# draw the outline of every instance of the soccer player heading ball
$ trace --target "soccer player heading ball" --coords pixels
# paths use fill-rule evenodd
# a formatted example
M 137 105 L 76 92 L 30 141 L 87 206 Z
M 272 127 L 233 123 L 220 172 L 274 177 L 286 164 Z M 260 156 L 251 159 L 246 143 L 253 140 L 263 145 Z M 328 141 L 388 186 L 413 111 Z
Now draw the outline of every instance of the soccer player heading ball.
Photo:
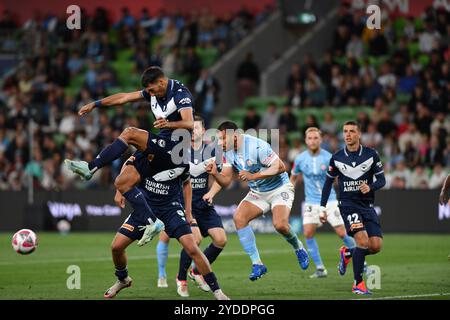
M 326 207 L 334 178 L 338 178 L 339 195 L 338 199 L 340 211 L 345 223 L 347 233 L 355 239 L 356 247 L 352 249 L 342 246 L 340 252 L 339 274 L 344 275 L 349 261 L 353 257 L 354 284 L 351 292 L 358 294 L 372 294 L 366 288 L 363 278 L 365 256 L 378 253 L 381 249 L 382 241 L 382 232 L 378 216 L 374 208 L 374 192 L 385 185 L 383 166 L 377 152 L 373 149 L 365 147 L 360 144 L 361 131 L 358 123 L 353 121 L 347 121 L 343 127 L 344 138 L 346 146 L 331 157 L 326 180 L 322 190 L 321 205 L 321 211 L 326 213 Z

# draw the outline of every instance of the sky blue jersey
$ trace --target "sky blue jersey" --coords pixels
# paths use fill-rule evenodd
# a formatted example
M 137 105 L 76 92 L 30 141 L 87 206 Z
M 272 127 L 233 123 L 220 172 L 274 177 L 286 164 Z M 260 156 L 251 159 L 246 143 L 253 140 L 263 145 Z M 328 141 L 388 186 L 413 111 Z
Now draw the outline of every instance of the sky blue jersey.
M 304 183 L 305 197 L 305 202 L 309 204 L 320 204 L 322 191 L 323 186 L 325 182 L 329 163 L 332 156 L 328 151 L 321 149 L 319 153 L 313 156 L 309 150 L 304 151 L 297 156 L 294 163 L 291 174 L 295 175 L 302 174 Z M 333 188 L 328 201 L 336 201 L 336 194 Z
M 242 146 L 236 151 L 234 149 L 224 152 L 223 159 L 223 167 L 231 166 L 238 171 L 245 170 L 254 173 L 265 171 L 279 157 L 272 149 L 268 143 L 258 138 L 244 134 Z M 287 172 L 283 172 L 283 173 L 264 179 L 253 180 L 248 182 L 249 187 L 252 191 L 263 192 L 271 191 L 284 185 L 290 183 Z

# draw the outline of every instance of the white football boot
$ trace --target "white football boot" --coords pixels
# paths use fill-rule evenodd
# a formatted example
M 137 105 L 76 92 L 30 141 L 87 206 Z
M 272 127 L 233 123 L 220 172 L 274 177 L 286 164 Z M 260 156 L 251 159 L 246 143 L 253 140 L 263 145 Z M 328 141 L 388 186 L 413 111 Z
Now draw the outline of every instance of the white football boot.
M 219 290 L 214 291 L 214 293 L 213 293 L 215 298 L 217 299 L 215 300 L 230 300 L 230 298 L 223 293 L 221 289 L 217 289 Z
M 163 278 L 159 278 L 157 283 L 157 287 L 160 288 L 167 288 L 168 286 L 167 279 L 162 277 Z
M 194 273 L 192 269 L 191 269 L 188 274 L 188 276 L 198 287 L 200 289 L 203 291 L 208 292 L 210 291 L 210 289 L 208 285 L 204 279 L 202 275 Z
M 117 280 L 115 284 L 108 289 L 104 294 L 104 298 L 106 298 L 110 299 L 115 297 L 122 289 L 130 287 L 132 284 L 133 279 L 131 277 L 127 276 L 124 280 Z
M 181 297 L 189 297 L 188 287 L 187 282 L 186 280 L 181 280 L 181 281 L 176 278 L 177 292 Z

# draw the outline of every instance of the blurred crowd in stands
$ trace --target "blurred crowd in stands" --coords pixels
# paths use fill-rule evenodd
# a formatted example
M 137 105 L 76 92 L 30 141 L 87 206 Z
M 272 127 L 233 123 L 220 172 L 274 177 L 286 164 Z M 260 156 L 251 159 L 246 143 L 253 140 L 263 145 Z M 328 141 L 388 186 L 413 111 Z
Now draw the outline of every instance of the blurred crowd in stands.
M 377 149 L 384 162 L 387 181 L 386 188 L 411 188 L 418 189 L 439 188 L 450 170 L 450 49 L 450 15 L 448 11 L 429 8 L 419 18 L 393 18 L 383 14 L 380 30 L 369 30 L 365 25 L 367 17 L 363 10 L 353 10 L 350 5 L 343 4 L 338 11 L 339 18 L 332 46 L 320 60 L 315 60 L 310 54 L 306 54 L 303 61 L 293 64 L 289 75 L 287 75 L 285 92 L 286 104 L 278 109 L 275 103 L 270 103 L 262 113 L 250 105 L 243 121 L 245 129 L 253 128 L 268 129 L 279 128 L 288 134 L 282 137 L 280 155 L 290 168 L 298 152 L 305 150 L 302 138 L 289 141 L 283 138 L 294 132 L 303 132 L 310 126 L 320 127 L 324 135 L 323 147 L 333 153 L 343 147 L 341 128 L 331 112 L 324 112 L 322 122 L 313 115 L 308 115 L 304 124 L 300 126 L 294 110 L 299 109 L 306 110 L 310 107 L 335 106 L 336 112 L 343 107 L 371 106 L 373 112 L 355 112 L 354 118 L 362 125 L 362 144 Z M 254 85 L 257 85 L 258 76 L 254 76 Z M 256 66 L 247 69 L 258 70 Z
M 63 190 L 74 187 L 81 188 L 112 187 L 112 182 L 119 171 L 124 158 L 103 169 L 88 183 L 81 182 L 62 165 L 63 158 L 91 160 L 106 145 L 112 142 L 126 126 L 134 126 L 150 130 L 153 121 L 146 104 L 136 103 L 127 107 L 96 110 L 87 116 L 79 118 L 76 113 L 80 106 L 115 92 L 140 88 L 140 83 L 123 83 L 133 76 L 123 67 L 130 63 L 136 79 L 146 66 L 160 65 L 169 76 L 181 79 L 188 85 L 196 99 L 196 110 L 206 118 L 207 127 L 211 123 L 220 85 L 207 69 L 223 54 L 238 43 L 271 14 L 273 8 L 267 7 L 257 14 L 244 9 L 232 14 L 217 18 L 206 9 L 186 15 L 161 11 L 155 16 L 144 8 L 140 17 L 133 17 L 125 7 L 119 21 L 112 21 L 104 9 L 98 8 L 92 16 L 84 15 L 82 30 L 69 31 L 65 26 L 65 21 L 51 15 L 34 17 L 19 26 L 10 12 L 4 11 L 0 21 L 0 36 L 9 35 L 0 50 L 15 50 L 23 55 L 21 61 L 12 72 L 3 77 L 0 95 L 0 190 L 23 190 L 31 175 L 36 189 Z M 362 11 L 355 11 L 343 4 L 338 11 L 339 19 L 332 46 L 319 60 L 307 55 L 294 65 L 286 80 L 285 105 L 280 107 L 270 102 L 263 113 L 250 107 L 244 120 L 244 128 L 281 129 L 280 156 L 290 168 L 298 152 L 305 150 L 302 136 L 289 140 L 290 132 L 302 132 L 311 126 L 318 126 L 324 134 L 323 147 L 333 153 L 343 146 L 340 124 L 331 112 L 325 112 L 320 120 L 310 114 L 304 123 L 298 121 L 295 110 L 332 105 L 337 110 L 343 107 L 371 106 L 372 112 L 358 112 L 353 116 L 362 124 L 362 143 L 378 150 L 384 162 L 388 188 L 438 189 L 450 168 L 449 47 L 450 33 L 449 12 L 429 8 L 418 18 L 393 18 L 383 14 L 382 30 L 368 30 L 365 26 L 366 14 Z M 250 53 L 236 71 L 236 76 L 244 97 L 257 93 L 259 70 Z M 34 121 L 33 134 L 28 131 L 31 117 Z
M 258 12 L 252 12 L 243 6 L 239 11 L 218 16 L 213 15 L 207 8 L 185 14 L 161 11 L 156 14 L 144 8 L 139 17 L 131 15 L 125 6 L 119 21 L 112 21 L 106 9 L 98 8 L 91 16 L 82 10 L 82 25 L 80 30 L 69 30 L 66 26 L 66 17 L 37 14 L 21 25 L 17 24 L 15 13 L 5 10 L 0 18 L 0 52 L 14 53 L 20 57 L 20 62 L 7 74 L 2 74 L 0 98 L 0 190 L 21 190 L 27 187 L 27 177 L 33 176 L 33 184 L 37 189 L 60 190 L 71 188 L 111 187 L 111 183 L 119 171 L 123 158 L 105 169 L 88 183 L 82 183 L 62 165 L 64 158 L 92 159 L 104 146 L 112 142 L 126 126 L 134 126 L 150 130 L 153 119 L 146 104 L 137 103 L 126 107 L 96 110 L 87 116 L 79 118 L 76 112 L 82 105 L 116 92 L 129 90 L 135 91 L 140 89 L 139 77 L 143 70 L 150 65 L 162 66 L 168 76 L 181 80 L 189 87 L 196 100 L 196 111 L 202 114 L 209 124 L 212 117 L 220 86 L 207 70 L 223 54 L 244 38 L 256 27 L 268 18 L 274 8 L 267 6 Z M 29 119 L 34 121 L 33 134 L 29 130 Z

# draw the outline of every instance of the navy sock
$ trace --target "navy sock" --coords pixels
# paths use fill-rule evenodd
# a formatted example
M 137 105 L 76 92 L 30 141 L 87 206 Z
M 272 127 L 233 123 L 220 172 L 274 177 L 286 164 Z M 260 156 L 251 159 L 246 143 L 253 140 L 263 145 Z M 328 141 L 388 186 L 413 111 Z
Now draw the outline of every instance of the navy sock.
M 121 269 L 117 269 L 116 267 L 115 274 L 120 281 L 123 281 L 128 275 L 128 270 L 126 266 L 125 268 Z
M 217 279 L 214 273 L 212 272 L 209 273 L 203 276 L 203 277 L 205 281 L 208 285 L 210 288 L 212 292 L 214 292 L 219 289 L 220 289 L 219 285 L 217 281 Z
M 358 284 L 363 280 L 363 276 L 364 266 L 365 257 L 368 253 L 369 252 L 367 248 L 363 248 L 357 247 L 353 249 L 353 267 L 355 284 L 357 285 Z
M 179 269 L 177 278 L 181 281 L 182 280 L 186 280 L 187 278 L 187 272 L 192 261 L 191 257 L 188 255 L 184 249 L 182 249 L 180 256 Z
M 217 247 L 212 243 L 203 251 L 210 264 L 212 264 L 217 258 L 220 254 L 222 252 L 223 248 L 219 248 Z M 197 268 L 195 268 L 193 273 L 200 274 Z
M 104 148 L 99 154 L 93 161 L 89 162 L 88 166 L 91 171 L 95 171 L 111 163 L 116 159 L 117 159 L 128 149 L 128 145 L 124 141 L 120 139 L 116 139 L 113 143 Z
M 355 247 L 351 248 L 347 248 L 345 252 L 345 255 L 347 258 L 351 257 L 350 258 L 352 257 L 354 253 Z
M 133 187 L 133 188 L 123 194 L 123 195 L 131 204 L 133 208 L 135 213 L 145 217 L 152 220 L 152 222 L 155 222 L 157 218 L 156 217 L 151 209 L 147 203 L 145 198 L 143 194 L 137 187 Z

